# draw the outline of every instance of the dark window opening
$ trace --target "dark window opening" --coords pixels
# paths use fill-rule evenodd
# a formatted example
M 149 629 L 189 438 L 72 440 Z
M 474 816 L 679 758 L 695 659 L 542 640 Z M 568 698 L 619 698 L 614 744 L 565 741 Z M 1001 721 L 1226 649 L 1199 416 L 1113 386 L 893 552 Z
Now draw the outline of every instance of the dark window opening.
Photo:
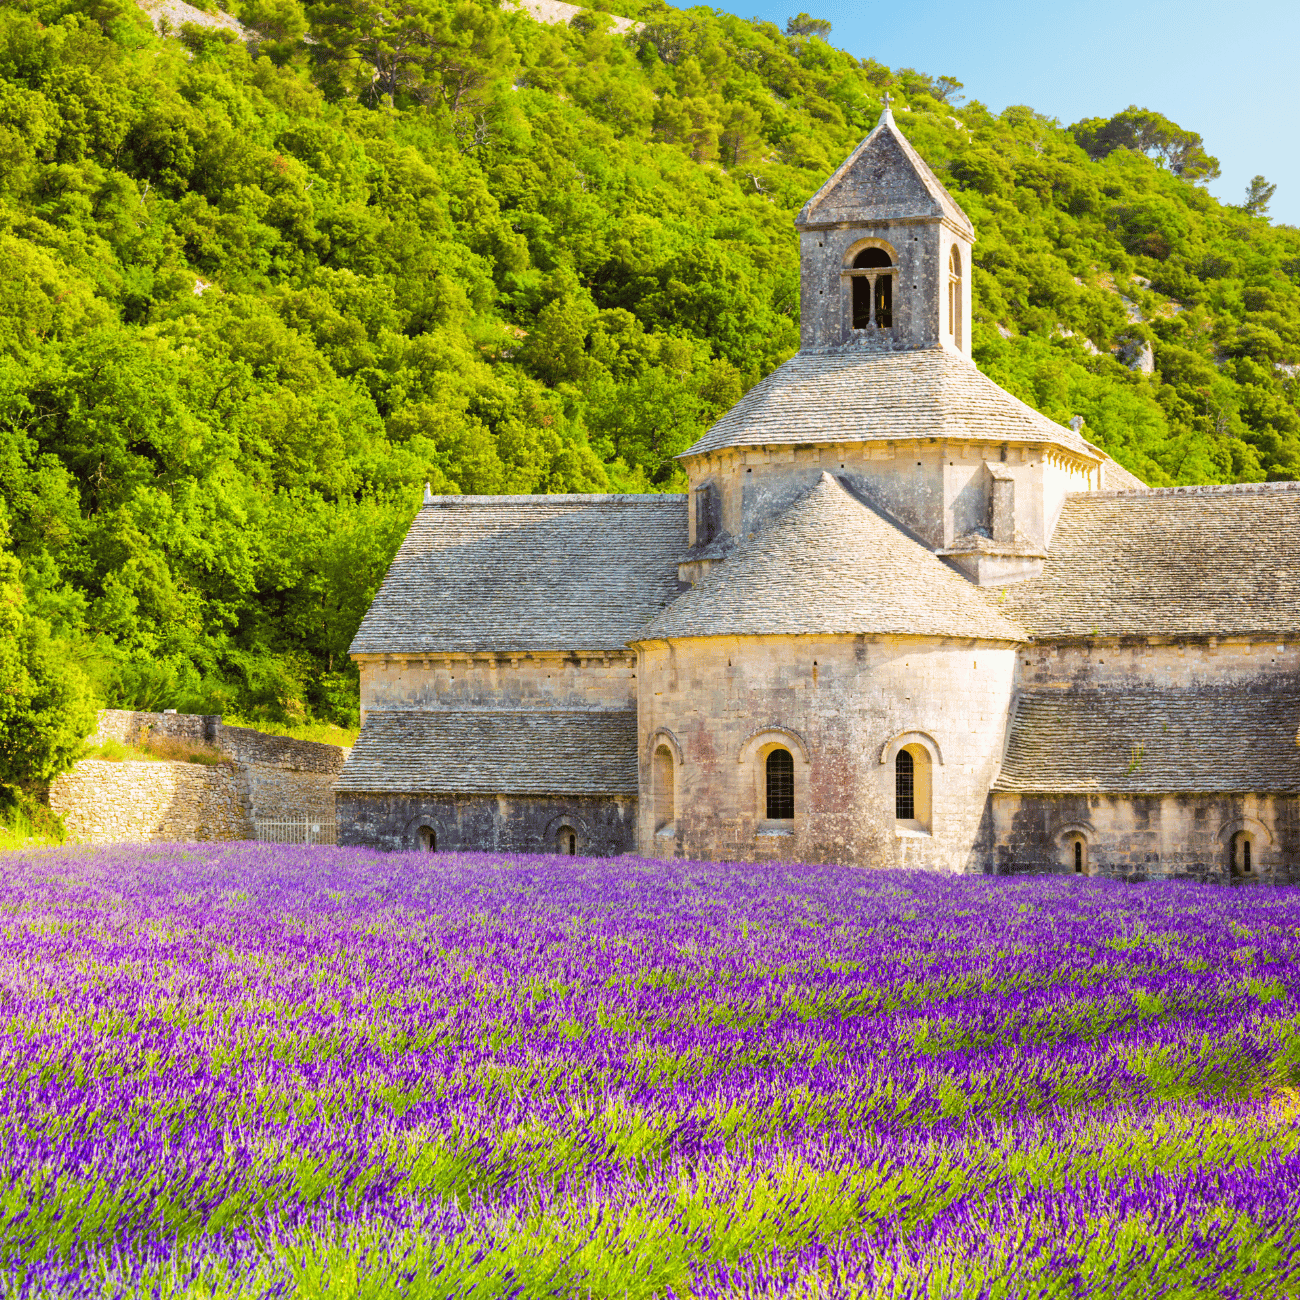
M 914 820 L 915 814 L 914 757 L 906 750 L 900 750 L 896 757 L 896 818 L 900 820 Z
M 854 269 L 877 267 L 889 267 L 893 265 L 888 253 L 884 250 L 876 247 L 870 247 L 863 250 L 855 257 L 853 265 Z
M 869 328 L 871 312 L 871 283 L 866 277 L 855 277 L 852 281 L 852 306 L 853 318 L 852 327 L 856 330 Z
M 418 833 L 421 849 L 427 851 L 436 851 L 436 833 L 434 829 L 428 826 L 422 826 Z
M 568 853 L 571 857 L 576 855 L 576 834 L 571 832 L 568 836 Z
M 892 276 L 881 276 L 875 282 L 875 316 L 876 324 L 881 328 L 892 328 Z
M 858 253 L 853 262 L 853 271 L 880 270 L 881 274 L 852 276 L 852 329 L 892 328 L 892 275 L 888 273 L 894 266 L 886 250 L 870 246 Z
M 696 545 L 705 545 L 714 539 L 720 531 L 719 493 L 713 484 L 706 484 L 696 489 Z
M 1074 844 L 1074 870 L 1076 874 L 1083 874 L 1083 846 L 1082 841 L 1076 840 Z
M 1252 868 L 1251 859 L 1251 844 L 1249 840 L 1243 841 L 1243 873 L 1250 873 Z
M 794 816 L 794 766 L 791 754 L 785 749 L 775 749 L 768 756 L 766 763 L 766 792 L 767 820 L 792 820 Z

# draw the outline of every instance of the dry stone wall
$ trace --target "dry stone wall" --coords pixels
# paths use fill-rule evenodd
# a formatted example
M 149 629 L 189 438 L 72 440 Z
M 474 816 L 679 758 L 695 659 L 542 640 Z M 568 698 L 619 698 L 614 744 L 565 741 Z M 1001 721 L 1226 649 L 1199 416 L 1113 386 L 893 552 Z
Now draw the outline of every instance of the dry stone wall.
M 213 748 L 225 761 L 214 765 L 178 762 L 84 760 L 52 784 L 49 794 L 51 810 L 61 815 L 72 839 L 92 843 L 252 838 L 258 821 L 332 821 L 335 815 L 334 786 L 349 751 L 342 747 L 270 735 L 248 728 L 224 726 L 220 716 L 102 709 L 91 745 L 111 739 L 137 746 L 149 737 L 184 740 Z
M 241 772 L 235 764 L 203 765 L 181 762 L 83 760 L 53 782 L 48 793 L 51 809 L 62 816 L 71 839 L 87 843 L 107 843 L 245 839 L 253 836 L 247 794 Z

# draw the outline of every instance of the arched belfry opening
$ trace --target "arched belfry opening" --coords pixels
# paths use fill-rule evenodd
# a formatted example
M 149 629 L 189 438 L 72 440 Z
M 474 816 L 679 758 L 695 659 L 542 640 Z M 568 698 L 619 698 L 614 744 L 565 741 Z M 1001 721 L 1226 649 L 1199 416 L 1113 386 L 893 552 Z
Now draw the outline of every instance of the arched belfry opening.
M 848 273 L 851 291 L 852 326 L 853 330 L 891 329 L 893 324 L 893 280 L 896 268 L 887 249 L 872 246 L 864 249 L 857 254 Z

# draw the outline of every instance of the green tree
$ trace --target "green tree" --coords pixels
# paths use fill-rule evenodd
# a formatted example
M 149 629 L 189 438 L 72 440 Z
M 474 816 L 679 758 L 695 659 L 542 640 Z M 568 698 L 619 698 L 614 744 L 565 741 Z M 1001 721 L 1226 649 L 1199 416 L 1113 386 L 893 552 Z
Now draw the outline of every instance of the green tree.
M 1270 203 L 1277 189 L 1276 184 L 1269 183 L 1263 175 L 1257 175 L 1252 178 L 1247 187 L 1245 200 L 1241 209 L 1252 216 L 1263 216 L 1267 214 Z
M 45 785 L 73 763 L 83 747 L 83 739 L 94 730 L 95 713 L 86 679 L 74 663 L 68 647 L 52 639 L 48 625 L 27 608 L 19 561 L 8 549 L 8 517 L 0 507 L 0 785 L 28 792 Z
M 827 20 L 813 18 L 805 12 L 794 17 L 788 18 L 785 29 L 786 36 L 797 38 L 802 38 L 812 36 L 825 40 L 829 38 L 832 30 L 832 23 Z

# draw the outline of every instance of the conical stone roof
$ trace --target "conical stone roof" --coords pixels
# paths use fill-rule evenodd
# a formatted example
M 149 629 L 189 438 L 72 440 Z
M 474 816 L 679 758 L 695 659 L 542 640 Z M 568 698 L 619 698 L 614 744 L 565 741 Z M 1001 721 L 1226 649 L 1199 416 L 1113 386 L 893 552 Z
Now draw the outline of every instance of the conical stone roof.
M 697 637 L 799 634 L 886 634 L 972 638 L 1018 642 L 1027 639 L 1024 630 L 997 610 L 981 591 L 855 496 L 827 472 L 814 485 L 762 529 L 740 541 L 725 561 L 711 568 L 701 581 L 651 621 L 639 640 Z
M 688 456 L 729 447 L 940 438 L 977 441 L 1050 443 L 1098 460 L 1104 455 L 1071 429 L 1061 426 L 1006 392 L 964 358 L 936 347 L 906 352 L 801 351 L 754 387 L 684 455 Z

